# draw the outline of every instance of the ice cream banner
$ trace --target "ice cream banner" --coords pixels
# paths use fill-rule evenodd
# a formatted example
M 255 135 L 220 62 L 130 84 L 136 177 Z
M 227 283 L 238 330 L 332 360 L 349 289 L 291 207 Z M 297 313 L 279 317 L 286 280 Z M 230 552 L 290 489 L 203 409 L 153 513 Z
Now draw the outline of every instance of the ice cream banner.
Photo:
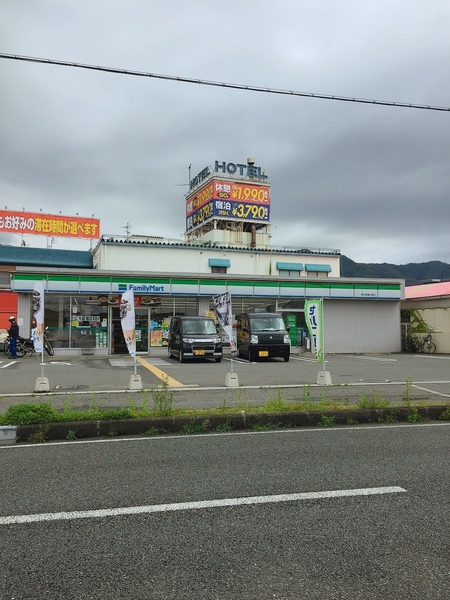
M 323 310 L 322 299 L 316 299 L 312 300 L 305 300 L 304 311 L 307 326 L 314 345 L 318 362 L 323 363 Z
M 31 334 L 34 345 L 35 352 L 43 352 L 44 342 L 44 289 L 45 281 L 41 280 L 34 283 L 32 295 L 32 302 L 33 318 Z
M 135 313 L 134 294 L 133 290 L 129 290 L 122 294 L 120 304 L 120 314 L 122 329 L 125 341 L 130 355 L 134 357 L 136 354 L 136 344 L 135 321 Z
M 215 311 L 219 322 L 222 328 L 228 336 L 230 341 L 230 349 L 232 354 L 237 351 L 235 340 L 233 339 L 232 324 L 232 311 L 231 296 L 229 292 L 213 297 Z

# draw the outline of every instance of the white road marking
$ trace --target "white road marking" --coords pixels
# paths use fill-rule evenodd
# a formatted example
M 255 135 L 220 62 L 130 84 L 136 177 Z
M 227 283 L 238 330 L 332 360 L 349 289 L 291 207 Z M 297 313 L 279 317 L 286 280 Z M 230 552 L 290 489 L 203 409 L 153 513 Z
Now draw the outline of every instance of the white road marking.
M 291 354 L 291 360 L 295 360 L 304 362 L 317 363 L 317 358 L 307 358 L 292 356 Z M 325 360 L 325 363 L 327 363 L 330 361 Z
M 56 361 L 51 361 L 48 363 L 45 364 L 57 365 L 61 365 L 76 366 L 75 363 L 66 362 Z
M 0 367 L 1 368 L 7 368 L 12 365 L 16 363 L 18 361 L 14 360 L 12 360 L 8 362 L 4 365 Z
M 351 358 L 363 360 L 367 360 L 383 362 L 397 362 L 397 359 L 391 358 L 384 358 L 368 356 L 352 356 Z
M 310 500 L 344 497 L 389 494 L 407 492 L 404 488 L 396 486 L 389 487 L 367 488 L 300 493 L 250 497 L 209 500 L 166 504 L 123 507 L 112 509 L 104 509 L 23 515 L 0 517 L 0 525 L 7 525 L 53 521 L 72 520 L 77 519 L 113 517 L 117 516 L 156 513 L 201 509 L 220 508 L 224 507 Z
M 440 360 L 450 360 L 450 356 L 449 355 L 445 356 L 438 355 L 438 356 L 431 354 L 417 354 L 419 355 L 414 355 L 415 358 L 428 358 Z
M 426 388 L 416 385 L 413 384 L 412 387 L 414 387 L 416 389 L 427 392 L 431 394 L 440 396 L 445 397 L 450 397 L 450 394 L 441 393 L 437 391 Z

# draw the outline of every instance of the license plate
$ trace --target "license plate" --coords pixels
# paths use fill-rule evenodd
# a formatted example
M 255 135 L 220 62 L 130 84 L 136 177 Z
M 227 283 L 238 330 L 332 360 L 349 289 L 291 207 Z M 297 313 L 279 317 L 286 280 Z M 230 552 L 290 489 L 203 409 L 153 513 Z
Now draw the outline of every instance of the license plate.
M 203 355 L 205 355 L 205 350 L 203 349 L 196 349 L 198 350 L 194 350 L 194 355 L 198 356 Z
M 267 357 L 269 356 L 269 352 L 267 351 L 259 351 L 259 356 L 262 357 Z

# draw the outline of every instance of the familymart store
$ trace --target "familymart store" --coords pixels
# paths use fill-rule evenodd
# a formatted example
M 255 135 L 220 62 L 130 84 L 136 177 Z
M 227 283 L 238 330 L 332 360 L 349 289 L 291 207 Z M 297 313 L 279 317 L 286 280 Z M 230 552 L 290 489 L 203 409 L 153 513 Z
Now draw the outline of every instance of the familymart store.
M 30 330 L 32 309 L 31 296 L 35 281 L 44 280 L 45 296 L 44 300 L 45 320 L 56 355 L 102 355 L 127 353 L 120 322 L 119 306 L 121 294 L 132 288 L 135 298 L 137 352 L 155 354 L 166 346 L 170 319 L 173 315 L 214 315 L 213 296 L 226 292 L 231 294 L 233 315 L 250 311 L 272 311 L 281 313 L 289 326 L 292 346 L 303 345 L 305 332 L 304 305 L 305 299 L 320 298 L 324 300 L 324 327 L 327 353 L 401 352 L 400 313 L 400 302 L 404 295 L 404 286 L 402 280 L 375 280 L 348 278 L 323 279 L 266 277 L 251 278 L 213 274 L 203 277 L 180 274 L 152 277 L 137 273 L 116 273 L 94 270 L 72 270 L 63 274 L 57 269 L 21 270 L 12 273 L 12 289 L 19 294 L 18 316 L 21 321 L 21 334 L 26 336 Z

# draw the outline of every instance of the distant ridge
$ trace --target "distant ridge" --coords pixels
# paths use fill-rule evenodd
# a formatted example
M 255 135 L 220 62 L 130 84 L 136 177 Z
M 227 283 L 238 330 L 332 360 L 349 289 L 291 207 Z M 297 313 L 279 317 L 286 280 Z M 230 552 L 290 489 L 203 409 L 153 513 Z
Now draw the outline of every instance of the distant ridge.
M 375 278 L 384 278 L 405 279 L 405 285 L 416 285 L 434 280 L 450 280 L 450 265 L 439 261 L 433 261 L 422 263 L 409 263 L 405 265 L 398 265 L 386 263 L 357 263 L 342 254 L 341 259 L 341 277 L 348 277 Z

